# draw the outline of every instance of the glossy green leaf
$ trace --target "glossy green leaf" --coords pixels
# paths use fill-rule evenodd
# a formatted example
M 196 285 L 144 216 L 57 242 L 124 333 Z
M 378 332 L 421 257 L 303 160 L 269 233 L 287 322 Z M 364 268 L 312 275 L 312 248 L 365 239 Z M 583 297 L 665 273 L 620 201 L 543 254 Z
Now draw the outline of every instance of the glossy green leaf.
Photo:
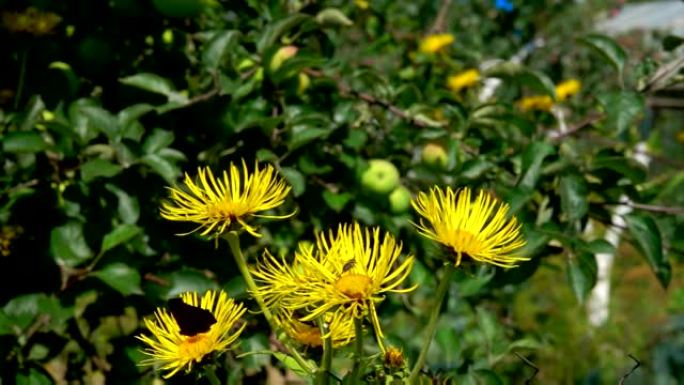
M 555 148 L 550 144 L 543 142 L 532 142 L 525 149 L 522 156 L 522 169 L 523 173 L 518 185 L 518 186 L 530 189 L 534 188 L 539 178 L 543 163 L 545 158 L 555 153 Z
M 151 92 L 161 94 L 171 98 L 171 96 L 177 93 L 176 89 L 172 82 L 168 79 L 152 73 L 140 73 L 120 79 L 120 82 L 124 84 Z
M 328 206 L 334 211 L 338 213 L 342 211 L 347 204 L 352 198 L 352 195 L 349 193 L 334 193 L 328 190 L 322 192 L 322 196 Z
M 81 177 L 85 182 L 89 182 L 96 178 L 101 177 L 109 178 L 114 176 L 121 172 L 122 169 L 121 166 L 114 164 L 107 160 L 103 159 L 94 159 L 87 162 L 81 166 Z
M 79 265 L 93 257 L 93 253 L 86 242 L 83 232 L 83 224 L 76 221 L 72 221 L 65 224 L 52 230 L 50 240 L 50 250 L 53 257 L 59 264 L 71 267 L 75 267 Z
M 150 135 L 146 137 L 143 143 L 143 152 L 147 154 L 155 154 L 160 150 L 169 146 L 174 140 L 174 135 L 172 132 L 164 130 L 157 128 L 155 128 Z
M 1 139 L 3 151 L 9 153 L 36 153 L 45 150 L 48 146 L 41 134 L 35 131 L 16 131 L 5 134 Z
M 274 46 L 279 38 L 294 28 L 308 20 L 313 20 L 311 16 L 303 14 L 292 14 L 281 19 L 267 27 L 258 42 L 257 47 L 258 52 L 262 53 L 266 50 Z
M 118 262 L 109 264 L 91 274 L 108 285 L 122 294 L 126 296 L 134 294 L 143 294 L 141 287 L 141 276 L 137 269 L 131 267 L 123 263 Z
M 19 131 L 31 131 L 34 127 L 39 121 L 41 112 L 46 109 L 45 104 L 40 96 L 36 95 L 37 96 L 32 97 L 28 104 L 28 107 L 23 117 L 23 120 L 19 128 Z
M 83 115 L 87 117 L 89 126 L 90 125 L 96 130 L 106 135 L 110 140 L 114 141 L 119 139 L 121 132 L 118 119 L 110 112 L 98 106 L 84 106 L 80 108 Z
M 16 375 L 15 380 L 15 385 L 52 385 L 53 382 L 49 375 L 46 373 L 34 368 L 30 368 L 27 370 L 23 370 Z
M 141 228 L 137 226 L 129 224 L 125 224 L 116 227 L 112 231 L 105 235 L 102 241 L 101 250 L 100 252 L 103 253 L 119 245 L 128 241 L 142 232 Z
M 584 217 L 588 210 L 588 200 L 587 202 L 588 189 L 585 181 L 583 177 L 577 174 L 572 174 L 561 177 L 559 186 L 561 201 L 561 208 L 567 220 L 571 222 L 578 220 Z
M 140 209 L 138 197 L 130 195 L 125 191 L 112 184 L 108 184 L 104 187 L 114 194 L 115 194 L 118 200 L 117 211 L 122 222 L 128 224 L 133 224 L 137 222 L 140 216 Z
M 570 285 L 578 301 L 582 303 L 596 283 L 597 279 L 597 265 L 595 255 L 588 253 L 579 253 L 576 255 L 569 255 L 567 262 L 567 274 Z
M 614 132 L 618 135 L 625 131 L 634 121 L 637 117 L 643 113 L 645 106 L 643 97 L 639 94 L 628 91 L 618 91 L 598 95 L 597 97 L 599 102 L 605 110 L 606 114 L 605 122 L 608 129 Z
M 639 213 L 636 213 L 625 216 L 626 223 L 630 233 L 634 240 L 637 247 L 642 253 L 648 262 L 662 286 L 667 287 L 671 279 L 671 267 L 666 255 L 662 249 L 662 243 L 660 231 L 654 220 L 650 216 Z
M 579 40 L 593 49 L 605 60 L 616 69 L 621 77 L 627 60 L 627 56 L 624 50 L 612 39 L 603 35 L 593 34 L 584 37 Z
M 155 110 L 155 107 L 149 104 L 135 104 L 122 109 L 117 115 L 117 120 L 124 131 L 127 127 L 139 119 L 143 116 Z
M 291 186 L 292 186 L 292 190 L 295 197 L 302 195 L 306 189 L 306 180 L 303 174 L 299 171 L 293 168 L 288 167 L 284 167 L 279 171 L 286 179 Z
M 150 167 L 153 171 L 159 175 L 169 183 L 173 184 L 181 173 L 180 169 L 172 162 L 165 157 L 157 154 L 148 154 L 139 159 L 142 163 Z
M 240 33 L 237 31 L 231 30 L 229 31 L 216 31 L 214 34 L 205 45 L 202 54 L 202 63 L 208 68 L 214 70 L 219 68 L 226 55 L 235 49 L 235 45 L 237 44 Z

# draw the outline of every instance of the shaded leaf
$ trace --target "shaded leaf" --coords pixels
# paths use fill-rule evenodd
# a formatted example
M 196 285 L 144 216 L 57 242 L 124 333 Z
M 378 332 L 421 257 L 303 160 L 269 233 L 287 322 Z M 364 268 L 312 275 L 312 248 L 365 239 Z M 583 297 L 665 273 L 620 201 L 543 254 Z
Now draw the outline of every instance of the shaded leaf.
M 536 184 L 541 172 L 541 167 L 545 158 L 555 152 L 555 148 L 550 144 L 543 142 L 532 142 L 526 148 L 522 156 L 522 166 L 523 174 L 518 184 L 518 186 L 530 189 L 533 189 Z
M 118 174 L 122 170 L 121 166 L 114 164 L 107 160 L 103 159 L 94 159 L 89 161 L 82 165 L 80 169 L 81 173 L 81 177 L 85 182 L 89 182 L 94 179 L 98 177 L 112 177 Z
M 100 252 L 103 253 L 121 244 L 126 242 L 132 238 L 136 236 L 142 232 L 141 228 L 137 226 L 129 224 L 125 224 L 115 228 L 109 233 L 105 235 L 102 241 L 101 250 Z
M 576 255 L 570 255 L 567 261 L 567 272 L 569 281 L 577 300 L 582 303 L 596 283 L 597 279 L 597 265 L 595 255 L 588 253 L 580 253 Z
M 222 61 L 226 54 L 232 51 L 237 43 L 239 35 L 238 31 L 231 30 L 229 31 L 217 31 L 205 45 L 202 54 L 202 62 L 204 66 L 213 69 L 218 69 Z
M 636 213 L 625 216 L 627 226 L 635 242 L 637 247 L 645 257 L 663 287 L 667 287 L 671 279 L 671 267 L 666 254 L 663 253 L 661 235 L 658 227 L 653 219 L 649 216 L 639 213 Z
M 606 125 L 608 129 L 614 131 L 618 135 L 625 131 L 629 126 L 643 111 L 645 106 L 643 97 L 639 94 L 628 91 L 618 91 L 599 95 L 596 97 L 605 110 L 606 114 Z
M 350 193 L 334 193 L 326 189 L 322 194 L 322 196 L 328 206 L 334 211 L 339 213 L 343 210 L 347 203 L 351 200 L 352 196 Z
M 143 152 L 147 154 L 151 154 L 156 153 L 163 148 L 168 147 L 174 140 L 174 134 L 169 131 L 157 128 L 155 128 L 149 136 L 148 135 L 143 144 Z
M 2 147 L 4 152 L 11 153 L 34 153 L 42 151 L 48 147 L 41 134 L 35 131 L 16 131 L 8 133 L 2 137 Z
M 122 294 L 127 296 L 133 294 L 143 294 L 140 286 L 141 282 L 141 277 L 139 272 L 135 269 L 121 262 L 109 264 L 91 275 L 96 277 Z
M 612 39 L 604 35 L 592 34 L 579 39 L 579 41 L 594 49 L 599 55 L 616 69 L 621 77 L 627 58 L 627 56 L 624 50 Z
M 306 189 L 306 181 L 302 173 L 297 170 L 293 168 L 288 167 L 284 167 L 280 169 L 280 173 L 287 179 L 288 183 L 292 186 L 292 190 L 295 197 L 302 195 Z
M 569 222 L 578 220 L 584 217 L 588 210 L 588 200 L 587 202 L 588 189 L 585 181 L 582 176 L 575 174 L 571 174 L 562 177 L 559 184 L 562 210 Z
M 132 196 L 123 190 L 112 184 L 108 184 L 104 187 L 117 196 L 118 200 L 117 211 L 123 223 L 132 224 L 136 223 L 140 215 L 140 210 L 138 198 L 136 196 Z
M 90 259 L 94 255 L 87 244 L 83 232 L 83 224 L 76 221 L 71 221 L 64 225 L 56 228 L 52 230 L 50 240 L 50 250 L 53 257 L 60 265 L 74 267 Z

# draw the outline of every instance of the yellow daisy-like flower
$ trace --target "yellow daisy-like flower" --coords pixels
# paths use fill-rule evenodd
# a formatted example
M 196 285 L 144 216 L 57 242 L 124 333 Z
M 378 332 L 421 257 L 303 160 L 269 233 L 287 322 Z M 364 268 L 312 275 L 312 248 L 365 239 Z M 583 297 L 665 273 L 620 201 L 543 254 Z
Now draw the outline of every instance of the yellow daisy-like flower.
M 581 87 L 581 82 L 576 79 L 570 79 L 556 85 L 555 89 L 556 97 L 557 101 L 564 101 L 569 97 L 576 94 L 580 91 Z
M 300 247 L 295 253 L 293 264 L 289 264 L 282 258 L 278 258 L 265 251 L 262 263 L 252 270 L 252 274 L 262 284 L 256 294 L 261 296 L 269 306 L 276 306 L 293 311 L 304 310 L 308 314 L 299 320 L 305 322 L 331 312 L 337 317 L 345 313 L 352 317 L 362 317 L 368 314 L 377 333 L 381 333 L 374 305 L 384 300 L 384 294 L 389 292 L 402 293 L 414 290 L 416 286 L 405 289 L 397 288 L 407 277 L 413 265 L 413 256 L 408 256 L 402 263 L 398 262 L 403 248 L 389 233 L 381 237 L 379 228 L 367 229 L 356 223 L 352 225 L 340 225 L 336 233 L 332 231 L 317 234 L 317 245 Z
M 187 221 L 199 223 L 198 227 L 189 233 L 201 230 L 202 237 L 212 233 L 218 236 L 230 228 L 231 224 L 238 224 L 255 237 L 261 237 L 255 228 L 247 224 L 246 220 L 249 216 L 281 219 L 293 216 L 294 212 L 284 216 L 269 216 L 255 214 L 280 206 L 291 189 L 277 174 L 274 168 L 270 165 L 260 169 L 257 162 L 252 173 L 248 173 L 246 162 L 242 161 L 242 173 L 235 165 L 231 163 L 228 171 L 223 172 L 222 178 L 216 178 L 209 168 L 199 168 L 197 184 L 186 172 L 184 182 L 188 191 L 177 188 L 170 188 L 170 201 L 162 203 L 161 214 L 163 218 L 174 221 Z
M 291 338 L 301 344 L 312 347 L 317 347 L 322 346 L 323 342 L 320 329 L 314 322 L 303 322 L 297 319 L 293 312 L 288 310 L 283 310 L 274 316 L 277 325 Z M 345 345 L 352 341 L 355 337 L 355 333 L 354 320 L 345 313 L 326 314 L 326 321 L 331 338 L 332 346 L 337 348 Z
M 519 108 L 525 111 L 535 110 L 546 111 L 550 111 L 553 106 L 553 100 L 550 96 L 546 95 L 535 95 L 533 96 L 528 96 L 521 99 L 518 103 Z
M 463 257 L 469 257 L 473 260 L 507 268 L 516 266 L 517 262 L 530 259 L 515 254 L 516 250 L 526 244 L 520 233 L 520 225 L 515 217 L 507 219 L 508 205 L 502 203 L 484 191 L 480 191 L 475 201 L 471 201 L 471 191 L 467 188 L 456 191 L 447 186 L 446 191 L 434 186 L 428 195 L 422 191 L 412 203 L 413 207 L 422 218 L 416 227 L 423 236 L 443 244 L 455 253 L 455 266 L 460 265 Z
M 480 72 L 476 69 L 470 69 L 448 77 L 447 80 L 447 87 L 454 92 L 458 92 L 464 88 L 467 88 L 477 84 L 480 79 Z
M 442 34 L 435 34 L 429 35 L 425 37 L 420 41 L 419 46 L 419 51 L 424 53 L 431 54 L 437 53 L 455 41 L 454 35 L 447 33 Z
M 151 357 L 141 362 L 142 365 L 158 365 L 160 370 L 169 371 L 163 378 L 169 378 L 185 367 L 189 371 L 194 363 L 198 363 L 209 353 L 226 351 L 236 340 L 246 325 L 245 323 L 233 330 L 237 322 L 246 310 L 242 304 L 236 303 L 224 292 L 208 291 L 201 299 L 197 293 L 186 293 L 180 296 L 185 304 L 207 310 L 212 314 L 216 321 L 206 332 L 189 336 L 181 334 L 181 328 L 178 322 L 170 312 L 163 308 L 158 308 L 155 313 L 155 320 L 145 319 L 144 323 L 152 336 L 141 335 L 137 337 L 147 345 L 143 353 Z

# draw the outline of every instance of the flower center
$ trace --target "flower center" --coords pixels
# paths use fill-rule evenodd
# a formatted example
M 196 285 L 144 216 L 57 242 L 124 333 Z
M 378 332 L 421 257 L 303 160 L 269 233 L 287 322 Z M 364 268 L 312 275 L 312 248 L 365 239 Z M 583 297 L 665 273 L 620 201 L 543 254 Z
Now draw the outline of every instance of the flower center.
M 363 299 L 369 296 L 372 284 L 371 278 L 365 275 L 359 274 L 348 274 L 339 278 L 334 284 L 335 288 L 348 297 L 354 299 Z
M 468 254 L 472 255 L 475 254 L 479 254 L 484 248 L 483 243 L 475 236 L 471 233 L 464 230 L 459 229 L 454 231 L 450 237 L 451 242 L 448 243 L 452 246 L 454 251 Z
M 208 336 L 206 332 L 188 337 L 179 344 L 179 356 L 199 362 L 202 358 L 205 355 L 212 351 L 212 340 Z

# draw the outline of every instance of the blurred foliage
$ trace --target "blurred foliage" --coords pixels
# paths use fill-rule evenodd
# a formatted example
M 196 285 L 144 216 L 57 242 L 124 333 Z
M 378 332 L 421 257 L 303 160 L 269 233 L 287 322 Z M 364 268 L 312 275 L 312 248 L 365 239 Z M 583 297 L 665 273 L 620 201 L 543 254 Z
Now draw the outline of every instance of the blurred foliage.
M 252 259 L 267 248 L 275 254 L 290 254 L 299 240 L 310 240 L 314 232 L 353 220 L 384 227 L 400 239 L 419 260 L 410 280 L 421 288 L 404 298 L 390 297 L 379 309 L 388 337 L 412 362 L 417 354 L 435 286 L 440 251 L 411 229 L 412 215 L 400 194 L 376 194 L 363 185 L 361 176 L 373 159 L 388 159 L 399 171 L 402 186 L 413 194 L 437 184 L 487 189 L 505 200 L 523 224 L 530 261 L 511 271 L 482 266 L 457 272 L 428 360 L 431 377 L 471 384 L 522 384 L 532 370 L 512 353 L 524 355 L 541 367 L 540 383 L 614 384 L 631 366 L 628 347 L 644 364 L 629 383 L 668 385 L 684 382 L 682 282 L 675 279 L 669 318 L 639 324 L 660 330 L 648 341 L 626 342 L 610 323 L 596 331 L 588 326 L 582 303 L 598 279 L 596 254 L 615 251 L 603 236 L 621 202 L 635 209 L 624 218 L 624 240 L 634 247 L 620 246 L 615 263 L 622 265 L 624 255 L 643 255 L 630 263 L 667 287 L 683 264 L 684 219 L 675 206 L 684 206 L 684 144 L 680 115 L 660 112 L 646 101 L 668 92 L 683 75 L 672 63 L 681 53 L 681 42 L 670 36 L 643 49 L 632 35 L 620 43 L 592 32 L 593 15 L 608 10 L 612 2 L 528 1 L 315 1 L 117 0 L 103 1 L 1 0 L 4 75 L 0 80 L 0 158 L 3 168 L 0 191 L 0 382 L 23 384 L 110 383 L 159 383 L 158 373 L 138 366 L 140 321 L 169 298 L 189 290 L 220 288 L 251 304 L 226 246 L 175 235 L 188 228 L 160 220 L 159 203 L 184 172 L 206 164 L 218 171 L 237 159 L 272 163 L 293 187 L 293 197 L 277 214 L 299 210 L 292 220 L 264 223 L 260 240 L 245 237 L 246 254 Z M 264 355 L 238 359 L 232 353 L 225 355 L 228 371 L 219 374 L 231 384 L 275 381 L 284 365 Z M 252 314 L 238 352 L 269 349 L 267 324 Z M 432 32 L 452 33 L 454 41 L 430 53 L 419 51 L 421 38 Z M 568 78 L 581 80 L 580 94 L 557 100 L 555 86 Z M 550 108 L 519 110 L 518 101 L 525 96 L 550 96 Z M 449 88 L 449 77 L 478 68 L 479 80 Z M 175 376 L 169 383 L 194 383 L 194 376 Z M 638 293 L 649 298 L 663 295 L 652 289 Z M 613 282 L 619 284 L 626 269 L 618 268 Z

